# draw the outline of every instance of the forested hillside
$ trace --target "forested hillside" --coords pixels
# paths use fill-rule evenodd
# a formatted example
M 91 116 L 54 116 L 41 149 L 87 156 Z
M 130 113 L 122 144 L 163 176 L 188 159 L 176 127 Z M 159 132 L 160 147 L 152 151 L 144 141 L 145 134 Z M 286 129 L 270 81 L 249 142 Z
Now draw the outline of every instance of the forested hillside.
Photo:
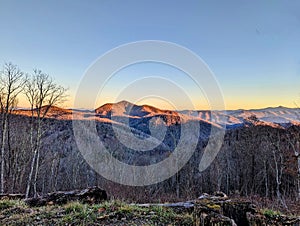
M 237 129 L 227 130 L 221 150 L 209 168 L 203 172 L 198 172 L 198 166 L 207 140 L 203 138 L 199 140 L 196 151 L 186 165 L 176 175 L 165 181 L 155 185 L 144 187 L 129 187 L 108 181 L 91 169 L 82 157 L 77 147 L 72 130 L 72 120 L 47 118 L 43 123 L 40 154 L 40 161 L 37 173 L 37 193 L 41 194 L 58 190 L 68 190 L 97 185 L 109 191 L 111 196 L 136 200 L 151 200 L 194 197 L 204 192 L 223 191 L 229 194 L 239 194 L 244 196 L 255 195 L 278 199 L 284 203 L 285 198 L 298 198 L 297 162 L 296 153 L 298 149 L 297 142 L 300 135 L 300 127 L 294 126 L 287 128 L 280 127 L 276 128 L 266 125 L 257 125 L 253 122 Z M 10 115 L 9 126 L 9 135 L 5 148 L 5 193 L 24 193 L 27 184 L 32 154 L 30 147 L 30 139 L 31 118 L 23 115 Z M 132 164 L 143 165 L 160 161 L 166 157 L 175 145 L 165 137 L 165 145 L 148 152 L 141 153 L 133 151 L 118 142 L 114 134 L 111 123 L 97 122 L 98 135 L 115 157 L 122 161 Z M 180 124 L 169 125 L 168 136 L 179 136 Z

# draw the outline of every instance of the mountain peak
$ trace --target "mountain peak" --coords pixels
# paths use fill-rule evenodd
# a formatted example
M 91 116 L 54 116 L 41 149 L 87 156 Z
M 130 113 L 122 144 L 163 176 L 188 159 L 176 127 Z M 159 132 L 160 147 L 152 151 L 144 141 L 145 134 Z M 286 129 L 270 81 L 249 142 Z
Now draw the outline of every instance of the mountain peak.
M 128 101 L 124 100 L 118 102 L 113 104 L 115 106 L 124 106 L 129 107 L 127 106 L 133 107 L 131 106 L 136 106 L 136 105 Z
M 163 110 L 150 105 L 137 105 L 125 100 L 115 103 L 113 103 L 105 104 L 94 110 L 97 114 L 105 117 L 109 117 L 113 115 L 117 116 L 134 117 L 140 117 L 151 116 L 160 114 L 165 115 L 173 115 L 178 116 L 178 112 L 174 111 L 167 110 Z

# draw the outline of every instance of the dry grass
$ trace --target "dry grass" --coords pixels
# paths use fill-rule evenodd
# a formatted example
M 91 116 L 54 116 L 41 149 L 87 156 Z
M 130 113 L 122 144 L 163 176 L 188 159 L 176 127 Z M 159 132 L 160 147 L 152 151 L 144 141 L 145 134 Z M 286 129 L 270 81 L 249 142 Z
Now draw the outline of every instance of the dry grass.
M 109 201 L 93 205 L 83 204 L 79 202 L 73 202 L 60 206 L 57 205 L 32 208 L 27 207 L 22 201 L 6 200 L 0 200 L 0 224 L 3 225 L 168 225 L 189 225 L 193 224 L 192 215 L 185 212 L 179 214 L 175 212 L 170 208 L 158 207 L 141 207 L 116 200 Z

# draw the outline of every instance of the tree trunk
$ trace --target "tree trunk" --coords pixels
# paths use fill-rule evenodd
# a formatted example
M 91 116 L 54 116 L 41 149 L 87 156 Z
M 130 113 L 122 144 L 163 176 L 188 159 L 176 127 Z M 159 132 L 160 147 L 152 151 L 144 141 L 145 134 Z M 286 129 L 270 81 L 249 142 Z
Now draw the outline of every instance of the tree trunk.
M 297 181 L 298 191 L 298 195 L 297 199 L 299 202 L 300 198 L 300 155 L 299 150 L 300 152 L 299 145 L 299 141 L 297 141 L 295 152 L 295 156 L 297 159 Z
M 25 197 L 28 198 L 29 198 L 30 191 L 32 180 L 33 173 L 34 171 L 34 167 L 36 160 L 37 155 L 37 151 L 35 148 L 33 158 L 31 162 L 30 172 L 28 177 L 26 190 Z
M 269 195 L 269 190 L 268 179 L 268 175 L 267 162 L 268 161 L 264 160 L 264 172 L 265 186 L 265 197 L 267 198 Z
M 276 152 L 277 151 L 273 150 L 273 155 L 275 167 L 275 171 L 276 185 L 276 195 L 278 200 L 281 200 L 280 185 L 281 184 L 280 177 L 280 172 L 276 156 Z
M 34 197 L 37 197 L 37 179 L 39 170 L 39 166 L 40 152 L 38 147 L 37 150 L 37 155 L 36 162 L 35 166 L 36 164 L 35 171 L 34 181 L 33 183 Z
M 5 144 L 7 129 L 7 114 L 4 114 L 3 117 L 2 129 L 1 150 L 1 181 L 0 190 L 3 195 L 4 192 L 4 183 L 5 159 Z

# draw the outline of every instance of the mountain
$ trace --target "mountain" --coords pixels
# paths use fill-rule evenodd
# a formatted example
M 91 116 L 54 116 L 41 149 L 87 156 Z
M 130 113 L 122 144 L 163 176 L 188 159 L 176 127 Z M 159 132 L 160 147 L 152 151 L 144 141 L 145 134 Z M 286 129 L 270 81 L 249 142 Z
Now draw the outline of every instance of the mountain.
M 218 111 L 200 110 L 185 110 L 177 111 L 160 109 L 156 107 L 148 105 L 136 105 L 124 100 L 117 103 L 107 103 L 93 110 L 67 109 L 52 106 L 47 114 L 47 118 L 65 119 L 69 120 L 73 119 L 82 120 L 95 120 L 101 122 L 120 124 L 124 124 L 128 118 L 132 127 L 139 127 L 134 125 L 147 123 L 148 121 L 155 118 L 159 118 L 163 120 L 151 120 L 155 123 L 162 123 L 162 121 L 167 125 L 172 125 L 184 123 L 190 121 L 198 121 L 202 123 L 206 123 L 218 127 L 226 127 L 228 129 L 236 128 L 249 125 L 249 118 L 255 116 L 258 120 L 253 124 L 266 125 L 274 127 L 288 127 L 292 125 L 300 125 L 300 109 L 296 108 L 278 107 L 270 107 L 262 109 L 255 109 L 245 110 L 241 109 L 237 110 Z M 19 109 L 14 112 L 17 114 L 30 116 L 31 114 L 30 110 L 26 109 Z M 42 107 L 47 109 L 47 106 Z
M 271 107 L 262 109 L 240 110 L 217 111 L 201 110 L 186 110 L 180 111 L 164 110 L 148 105 L 136 105 L 127 101 L 122 101 L 114 104 L 112 103 L 105 104 L 96 109 L 95 108 L 96 116 L 106 118 L 115 118 L 124 117 L 136 119 L 159 116 L 164 117 L 168 124 L 192 121 L 201 121 L 217 126 L 225 126 L 228 128 L 234 128 L 246 125 L 249 117 L 254 116 L 258 119 L 260 125 L 267 125 L 275 127 L 282 126 L 284 127 L 292 125 L 300 125 L 300 109 L 296 108 L 288 108 L 280 106 L 278 107 Z
M 271 107 L 262 109 L 240 110 L 216 111 L 189 111 L 191 110 L 183 111 L 178 111 L 181 113 L 186 115 L 191 116 L 204 120 L 210 121 L 220 125 L 226 125 L 227 128 L 239 127 L 245 125 L 249 117 L 254 116 L 259 120 L 261 124 L 263 123 L 270 126 L 276 127 L 279 125 L 284 127 L 292 125 L 300 125 L 300 109 L 296 108 L 288 108 L 280 106 L 278 107 Z
M 72 117 L 72 110 L 70 109 L 66 109 L 59 107 L 46 105 L 41 108 L 41 114 L 43 114 L 46 110 L 47 112 L 47 118 L 66 119 L 71 119 Z M 31 110 L 26 108 L 27 109 L 19 108 L 21 109 L 17 109 L 12 113 L 20 115 L 31 116 L 32 114 Z M 37 109 L 34 109 L 34 114 L 32 115 L 36 116 Z
M 95 110 L 96 114 L 103 117 L 120 116 L 137 118 L 142 117 L 147 117 L 157 115 L 164 115 L 177 116 L 180 114 L 176 111 L 164 110 L 148 105 L 136 105 L 131 103 L 127 101 L 121 101 L 119 102 L 114 104 L 112 103 L 108 103 L 103 105 Z

